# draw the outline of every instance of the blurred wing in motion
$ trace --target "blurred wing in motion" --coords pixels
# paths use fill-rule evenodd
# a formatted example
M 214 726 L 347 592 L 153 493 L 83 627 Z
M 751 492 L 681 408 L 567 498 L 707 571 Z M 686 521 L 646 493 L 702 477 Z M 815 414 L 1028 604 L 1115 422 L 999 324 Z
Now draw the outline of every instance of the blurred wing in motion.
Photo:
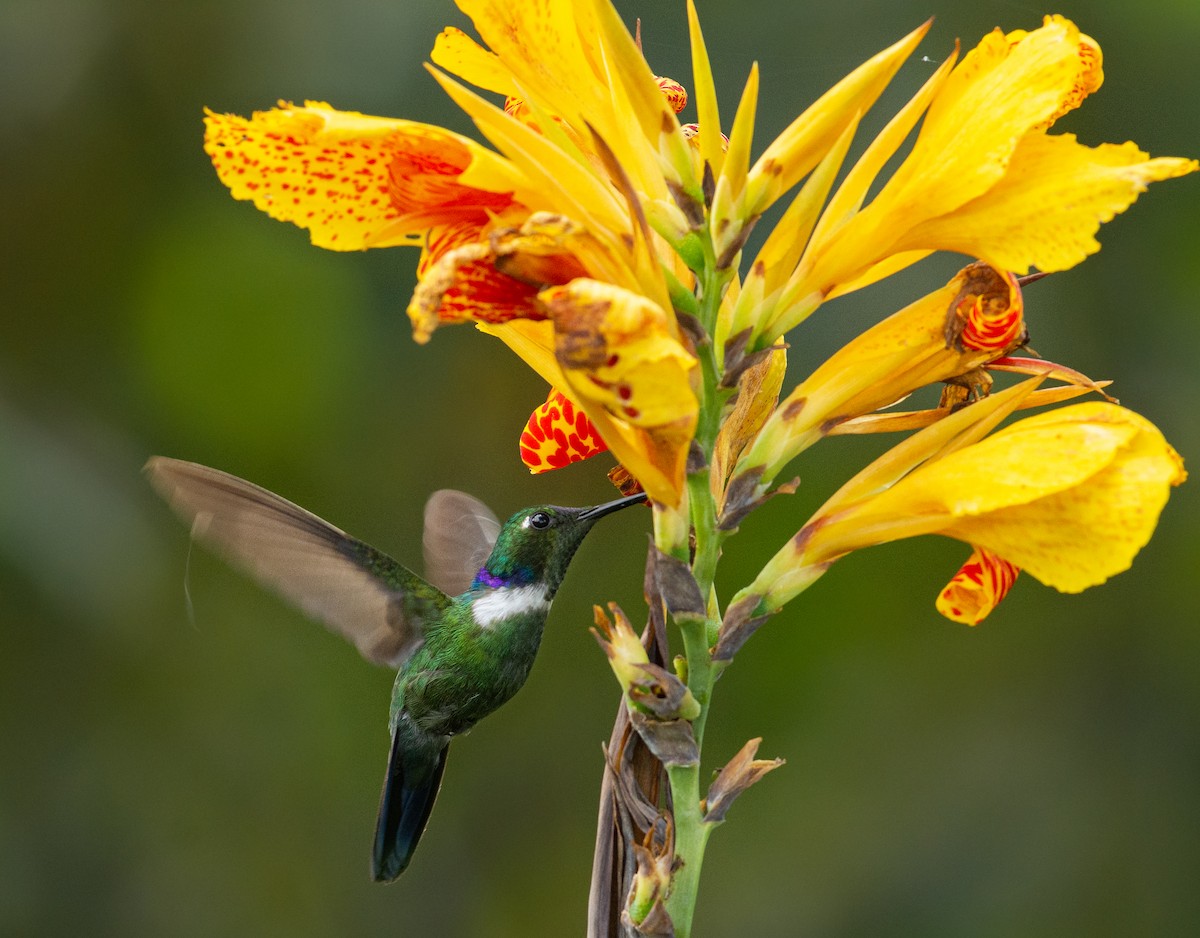
M 425 507 L 423 541 L 427 580 L 450 596 L 457 596 L 469 589 L 476 575 L 489 557 L 497 539 L 501 525 L 491 511 L 478 499 L 459 491 L 444 489 L 433 492 Z
M 370 662 L 398 667 L 422 644 L 424 621 L 437 615 L 451 601 L 399 563 L 294 504 L 258 486 L 221 471 L 193 463 L 156 456 L 144 468 L 153 487 L 191 527 L 194 538 L 337 633 L 349 639 Z

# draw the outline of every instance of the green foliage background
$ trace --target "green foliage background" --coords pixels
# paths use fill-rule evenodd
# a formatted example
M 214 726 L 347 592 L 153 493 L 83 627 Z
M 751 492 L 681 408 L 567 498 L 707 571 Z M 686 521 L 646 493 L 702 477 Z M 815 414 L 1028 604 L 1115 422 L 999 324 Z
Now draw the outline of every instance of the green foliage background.
M 646 515 L 628 511 L 597 529 L 583 549 L 550 619 L 543 654 L 526 690 L 455 748 L 440 802 L 413 869 L 387 889 L 368 882 L 367 852 L 384 762 L 389 675 L 199 550 L 143 483 L 139 467 L 154 452 L 198 460 L 262 482 L 407 562 L 418 562 L 421 505 L 434 487 L 464 487 L 505 513 L 535 502 L 587 504 L 610 496 L 602 462 L 535 479 L 517 461 L 516 434 L 545 389 L 512 355 L 471 329 L 446 330 L 418 350 L 403 316 L 416 253 L 329 254 L 309 247 L 306 236 L 228 198 L 201 152 L 201 107 L 245 113 L 286 98 L 467 127 L 420 66 L 439 28 L 465 21 L 449 4 L 228 0 L 155 5 L 126 0 L 4 0 L 0 5 L 0 316 L 0 935 L 568 935 L 582 932 L 601 757 L 616 702 L 615 685 L 587 630 L 591 603 L 613 599 L 638 612 Z M 974 631 L 939 619 L 931 602 L 966 550 L 931 538 L 850 557 L 756 636 L 720 684 L 706 752 L 715 769 L 751 735 L 789 763 L 742 799 L 709 850 L 698 928 L 703 935 L 922 936 L 1192 935 L 1200 931 L 1200 542 L 1200 490 L 1194 482 L 1175 493 L 1157 536 L 1128 574 L 1075 598 L 1023 579 L 997 616 Z M 1185 457 L 1199 457 L 1200 191 L 1194 178 L 1163 184 L 1101 233 L 1101 254 L 1027 291 L 1035 349 L 1097 377 L 1114 377 L 1120 399 L 1157 422 Z M 942 4 L 850 0 L 833 6 L 700 0 L 728 121 L 752 59 L 762 64 L 759 147 L 837 78 L 933 13 L 940 17 L 920 51 L 935 60 L 994 26 L 1035 27 L 1044 11 L 1021 3 Z M 1190 64 L 1200 40 L 1200 7 L 1191 0 L 1073 2 L 1063 8 L 1104 46 L 1107 85 L 1064 125 L 1090 143 L 1134 139 L 1156 155 L 1200 156 L 1200 96 Z M 831 440 L 803 458 L 801 493 L 775 501 L 731 543 L 721 572 L 730 594 L 797 528 L 809 509 L 886 441 Z M 850 334 L 943 282 L 959 258 L 930 262 L 895 282 L 828 306 L 793 342 L 792 367 L 799 377 Z M 657 71 L 690 84 L 683 3 L 623 0 L 622 14 L 643 19 L 646 53 Z M 934 66 L 917 58 L 904 68 L 878 114 L 887 114 Z

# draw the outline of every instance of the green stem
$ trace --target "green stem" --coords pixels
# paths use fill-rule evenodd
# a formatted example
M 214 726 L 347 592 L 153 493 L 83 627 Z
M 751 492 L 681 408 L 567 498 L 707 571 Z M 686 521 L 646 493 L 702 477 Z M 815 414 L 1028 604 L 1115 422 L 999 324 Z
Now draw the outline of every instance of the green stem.
M 687 483 L 692 526 L 695 539 L 692 573 L 706 602 L 710 596 L 724 536 L 717 526 L 716 507 L 710 486 L 709 468 L 729 391 L 721 388 L 717 351 L 709 341 L 697 348 L 700 365 L 699 412 L 695 438 L 705 463 L 689 474 Z M 677 938 L 690 937 L 705 848 L 712 826 L 704 820 L 700 782 L 700 763 L 688 766 L 669 766 L 667 770 L 673 805 L 676 857 L 683 863 L 673 877 L 671 891 L 666 903 Z M 697 750 L 701 752 L 716 670 L 710 654 L 710 639 L 718 624 L 704 619 L 679 622 L 688 669 L 688 686 L 702 709 L 692 724 Z M 713 333 L 719 302 L 728 278 L 717 272 L 708 246 L 708 262 L 701 278 L 699 319 L 710 337 Z
M 704 822 L 700 806 L 699 765 L 668 767 L 668 776 L 674 800 L 675 838 L 675 854 L 684 862 L 673 878 L 671 893 L 666 904 L 677 938 L 689 938 L 698 894 L 700 869 L 711 825 Z
M 689 938 L 694 915 L 705 848 L 711 826 L 705 822 L 701 806 L 700 767 L 699 763 L 686 766 L 668 766 L 667 770 L 672 798 L 675 838 L 675 855 L 683 862 L 673 877 L 671 891 L 666 904 L 677 938 Z M 681 629 L 688 666 L 689 687 L 702 710 L 692 723 L 693 731 L 698 751 L 702 751 L 703 734 L 710 705 L 714 671 L 707 640 L 708 624 L 705 620 L 684 622 Z

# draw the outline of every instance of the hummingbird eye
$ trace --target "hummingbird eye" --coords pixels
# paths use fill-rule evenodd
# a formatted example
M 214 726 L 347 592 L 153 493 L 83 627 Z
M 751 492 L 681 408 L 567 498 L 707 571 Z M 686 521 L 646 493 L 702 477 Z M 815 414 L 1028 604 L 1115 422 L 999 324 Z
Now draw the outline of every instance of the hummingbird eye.
M 540 529 L 544 529 L 550 526 L 551 520 L 550 516 L 545 512 L 539 511 L 529 516 L 529 523 L 533 528 Z

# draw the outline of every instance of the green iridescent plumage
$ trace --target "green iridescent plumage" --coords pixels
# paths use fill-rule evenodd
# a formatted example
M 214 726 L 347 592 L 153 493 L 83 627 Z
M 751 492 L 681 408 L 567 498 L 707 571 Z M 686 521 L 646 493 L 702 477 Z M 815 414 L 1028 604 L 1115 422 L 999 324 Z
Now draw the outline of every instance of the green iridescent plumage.
M 391 881 L 407 867 L 436 798 L 450 740 L 511 698 L 525 682 L 537 653 L 547 612 L 575 552 L 596 519 L 644 499 L 639 494 L 591 508 L 536 507 L 520 511 L 501 526 L 481 502 L 451 489 L 434 493 L 426 507 L 424 544 L 428 579 L 284 499 L 239 478 L 196 464 L 156 456 L 145 467 L 153 486 L 192 527 L 193 536 L 356 645 L 367 660 L 399 668 L 392 695 L 389 725 L 392 741 L 376 833 L 372 867 L 375 880 Z

